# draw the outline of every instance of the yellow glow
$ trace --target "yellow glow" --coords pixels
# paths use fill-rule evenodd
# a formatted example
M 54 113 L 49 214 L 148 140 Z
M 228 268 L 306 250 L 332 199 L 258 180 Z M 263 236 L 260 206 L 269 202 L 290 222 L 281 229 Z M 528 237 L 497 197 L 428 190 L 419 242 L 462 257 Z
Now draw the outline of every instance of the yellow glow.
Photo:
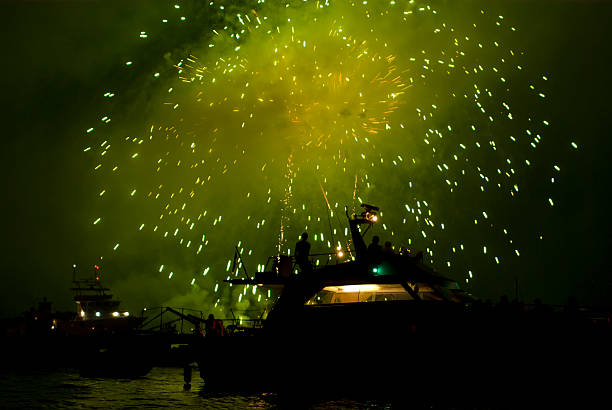
M 118 317 L 119 316 L 119 312 L 114 312 L 112 313 L 113 317 Z
M 176 63 L 177 75 L 163 83 L 182 86 L 172 95 L 153 99 L 155 118 L 135 120 L 150 131 L 126 137 L 127 123 L 106 130 L 110 112 L 96 116 L 98 131 L 87 127 L 89 165 L 99 161 L 95 185 L 99 203 L 92 210 L 107 210 L 86 219 L 96 227 L 109 220 L 115 238 L 131 237 L 131 230 L 154 226 L 153 232 L 186 257 L 215 255 L 217 242 L 213 238 L 223 217 L 212 212 L 226 212 L 226 222 L 240 214 L 225 206 L 213 206 L 209 218 L 203 208 L 219 202 L 217 194 L 246 176 L 254 183 L 241 185 L 240 204 L 246 199 L 261 202 L 262 212 L 246 216 L 246 230 L 232 230 L 226 242 L 234 243 L 255 227 L 265 236 L 278 232 L 274 254 L 291 254 L 289 234 L 299 227 L 312 232 L 316 245 L 330 254 L 329 263 L 355 260 L 346 226 L 343 238 L 334 214 L 343 211 L 326 196 L 336 188 L 331 179 L 353 179 L 352 205 L 357 206 L 393 162 L 399 181 L 408 181 L 407 188 L 419 188 L 409 178 L 439 169 L 441 191 L 452 191 L 469 182 L 483 192 L 495 189 L 513 196 L 519 192 L 517 177 L 530 160 L 509 160 L 490 167 L 462 166 L 481 163 L 481 145 L 504 149 L 503 140 L 517 143 L 525 132 L 534 149 L 540 142 L 541 125 L 548 126 L 548 121 L 518 122 L 513 128 L 515 136 L 500 137 L 497 120 L 512 120 L 513 99 L 492 95 L 498 89 L 486 86 L 490 80 L 511 82 L 510 70 L 500 69 L 499 56 L 508 69 L 518 67 L 512 50 L 501 49 L 498 55 L 488 53 L 488 35 L 484 54 L 477 55 L 470 45 L 464 50 L 462 43 L 478 45 L 478 31 L 463 31 L 441 17 L 427 17 L 418 25 L 404 17 L 409 14 L 438 14 L 424 2 L 389 0 L 381 3 L 361 0 L 337 6 L 328 1 L 306 2 L 303 6 L 260 20 L 256 13 L 275 10 L 277 5 L 227 17 L 229 23 L 201 46 L 221 51 L 210 53 L 200 50 L 202 60 L 189 54 Z M 400 218 L 410 230 L 426 239 L 428 262 L 433 264 L 440 247 L 436 242 L 436 228 L 447 231 L 459 225 L 449 213 L 430 210 L 419 189 L 405 195 L 407 214 L 380 225 L 393 240 Z M 356 293 L 402 293 L 402 289 L 390 290 L 390 284 L 326 287 L 344 295 L 343 300 L 377 300 L 375 296 Z M 315 172 L 330 217 L 320 218 L 302 179 Z M 495 211 L 491 216 L 480 210 L 493 229 L 479 244 L 483 261 L 495 258 L 496 242 L 489 241 L 506 222 L 495 219 Z M 445 104 L 466 99 L 465 109 L 476 115 L 469 123 L 444 119 Z M 131 195 L 136 201 L 126 215 L 130 224 L 116 224 L 121 231 L 114 229 L 109 214 Z M 440 41 L 428 37 L 427 46 L 404 47 L 405 40 L 433 28 Z M 378 208 L 365 207 L 358 223 L 376 224 Z M 482 98 L 498 99 L 506 111 L 491 110 Z M 161 262 L 172 263 L 166 257 L 150 267 L 174 279 Z M 417 141 L 405 133 L 414 122 L 421 130 Z M 453 154 L 455 166 L 443 163 L 439 152 Z M 105 239 L 103 251 L 118 250 L 119 245 Z M 232 298 L 217 302 L 225 309 L 236 303 Z M 331 251 L 338 244 L 347 245 L 347 256 L 338 245 L 334 262 Z M 467 236 L 484 224 L 479 216 Z M 271 227 L 262 216 L 278 214 Z M 313 266 L 325 265 L 327 257 L 313 259 Z M 381 267 L 371 267 L 367 273 L 382 276 Z M 411 148 L 416 144 L 431 154 L 421 155 Z M 177 280 L 189 286 L 187 275 L 179 272 Z M 559 207 L 552 198 L 542 199 L 541 203 Z M 119 63 L 137 67 L 126 55 Z M 546 97 L 532 85 L 534 99 Z M 418 245 L 418 237 L 408 238 L 408 245 Z M 210 275 L 221 280 L 222 272 L 215 273 L 216 264 Z M 156 169 L 143 184 L 141 176 Z M 125 241 L 122 250 L 130 251 L 133 246 Z M 562 162 L 551 170 L 561 173 Z M 451 262 L 438 259 L 435 264 L 445 263 L 450 268 Z M 148 31 L 140 31 L 140 38 L 148 37 Z M 474 183 L 477 173 L 484 182 Z M 214 291 L 224 293 L 217 282 Z M 579 148 L 573 141 L 567 149 Z M 329 11 L 319 12 L 318 8 L 329 7 Z M 454 37 L 454 49 L 447 49 Z M 257 152 L 268 153 L 262 160 Z M 201 283 L 208 290 L 213 284 Z M 506 174 L 508 181 L 497 180 Z M 93 317 L 96 309 L 88 308 Z
M 364 284 L 363 285 L 359 285 L 333 286 L 329 286 L 324 288 L 323 290 L 338 293 L 347 293 L 368 292 L 380 290 L 380 286 L 375 284 Z

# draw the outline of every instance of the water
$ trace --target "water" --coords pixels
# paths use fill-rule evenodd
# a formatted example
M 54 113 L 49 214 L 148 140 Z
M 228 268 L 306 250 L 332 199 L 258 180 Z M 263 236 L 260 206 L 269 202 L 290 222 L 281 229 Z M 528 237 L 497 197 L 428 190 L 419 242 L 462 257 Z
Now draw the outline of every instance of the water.
M 518 400 L 514 396 L 518 386 L 512 387 L 507 394 L 489 396 L 487 400 L 466 399 L 480 388 L 475 385 L 473 391 L 450 395 L 443 391 L 435 391 L 425 394 L 409 385 L 394 400 L 387 397 L 317 397 L 315 392 L 305 387 L 299 397 L 270 393 L 228 393 L 207 391 L 204 383 L 194 370 L 191 389 L 184 391 L 183 368 L 152 368 L 148 376 L 138 379 L 119 379 L 81 378 L 76 370 L 29 371 L 20 373 L 13 371 L 0 371 L 0 409 L 153 409 L 160 408 L 183 409 L 314 409 L 399 409 L 416 410 L 420 409 L 437 410 L 490 410 L 536 408 L 564 408 L 567 399 L 562 390 L 556 400 L 548 395 L 537 401 L 525 397 Z M 575 408 L 592 408 L 584 400 L 586 396 L 581 393 Z M 576 392 L 585 391 L 578 388 Z
M 80 377 L 76 370 L 31 371 L 22 373 L 12 372 L 0 372 L 0 409 L 56 409 L 63 408 L 86 409 L 172 408 L 176 409 L 189 408 L 212 409 L 268 409 L 291 408 L 326 409 L 375 409 L 392 408 L 391 404 L 383 400 L 323 399 L 313 400 L 307 397 L 289 398 L 269 393 L 223 393 L 207 391 L 203 382 L 194 370 L 191 390 L 184 391 L 183 369 L 178 368 L 153 368 L 146 377 L 138 379 L 101 379 Z

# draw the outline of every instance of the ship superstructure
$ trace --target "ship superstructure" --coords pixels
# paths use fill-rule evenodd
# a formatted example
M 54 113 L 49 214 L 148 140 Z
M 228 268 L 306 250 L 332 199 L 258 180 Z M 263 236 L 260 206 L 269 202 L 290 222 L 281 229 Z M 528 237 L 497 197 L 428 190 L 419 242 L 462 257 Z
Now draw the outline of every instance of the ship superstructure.
M 114 299 L 113 295 L 109 293 L 110 289 L 102 285 L 100 268 L 98 265 L 94 265 L 92 275 L 86 278 L 76 278 L 76 266 L 73 266 L 73 285 L 71 289 L 74 293 L 74 299 L 76 306 L 76 319 L 67 324 L 67 333 L 73 335 L 98 335 L 124 333 L 132 331 L 142 322 L 142 318 L 130 316 L 129 312 L 121 309 L 119 300 Z

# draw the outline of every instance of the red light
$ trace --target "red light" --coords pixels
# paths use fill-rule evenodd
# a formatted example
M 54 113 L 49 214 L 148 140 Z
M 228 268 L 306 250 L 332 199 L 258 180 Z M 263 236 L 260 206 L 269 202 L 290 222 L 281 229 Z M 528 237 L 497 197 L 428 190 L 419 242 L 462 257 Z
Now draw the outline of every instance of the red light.
M 99 270 L 99 266 L 98 265 L 94 265 L 94 268 L 97 270 Z
M 99 276 L 96 276 L 96 280 L 99 281 L 100 277 L 99 279 Z

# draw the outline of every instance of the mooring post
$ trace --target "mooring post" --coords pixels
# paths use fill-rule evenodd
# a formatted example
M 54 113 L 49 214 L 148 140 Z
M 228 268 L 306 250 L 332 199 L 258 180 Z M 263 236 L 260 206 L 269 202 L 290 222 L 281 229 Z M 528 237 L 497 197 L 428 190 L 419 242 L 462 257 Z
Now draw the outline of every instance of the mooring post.
M 184 390 L 190 390 L 191 386 L 190 381 L 191 383 L 192 375 L 192 368 L 189 362 L 184 367 L 184 382 L 185 382 L 184 386 Z

